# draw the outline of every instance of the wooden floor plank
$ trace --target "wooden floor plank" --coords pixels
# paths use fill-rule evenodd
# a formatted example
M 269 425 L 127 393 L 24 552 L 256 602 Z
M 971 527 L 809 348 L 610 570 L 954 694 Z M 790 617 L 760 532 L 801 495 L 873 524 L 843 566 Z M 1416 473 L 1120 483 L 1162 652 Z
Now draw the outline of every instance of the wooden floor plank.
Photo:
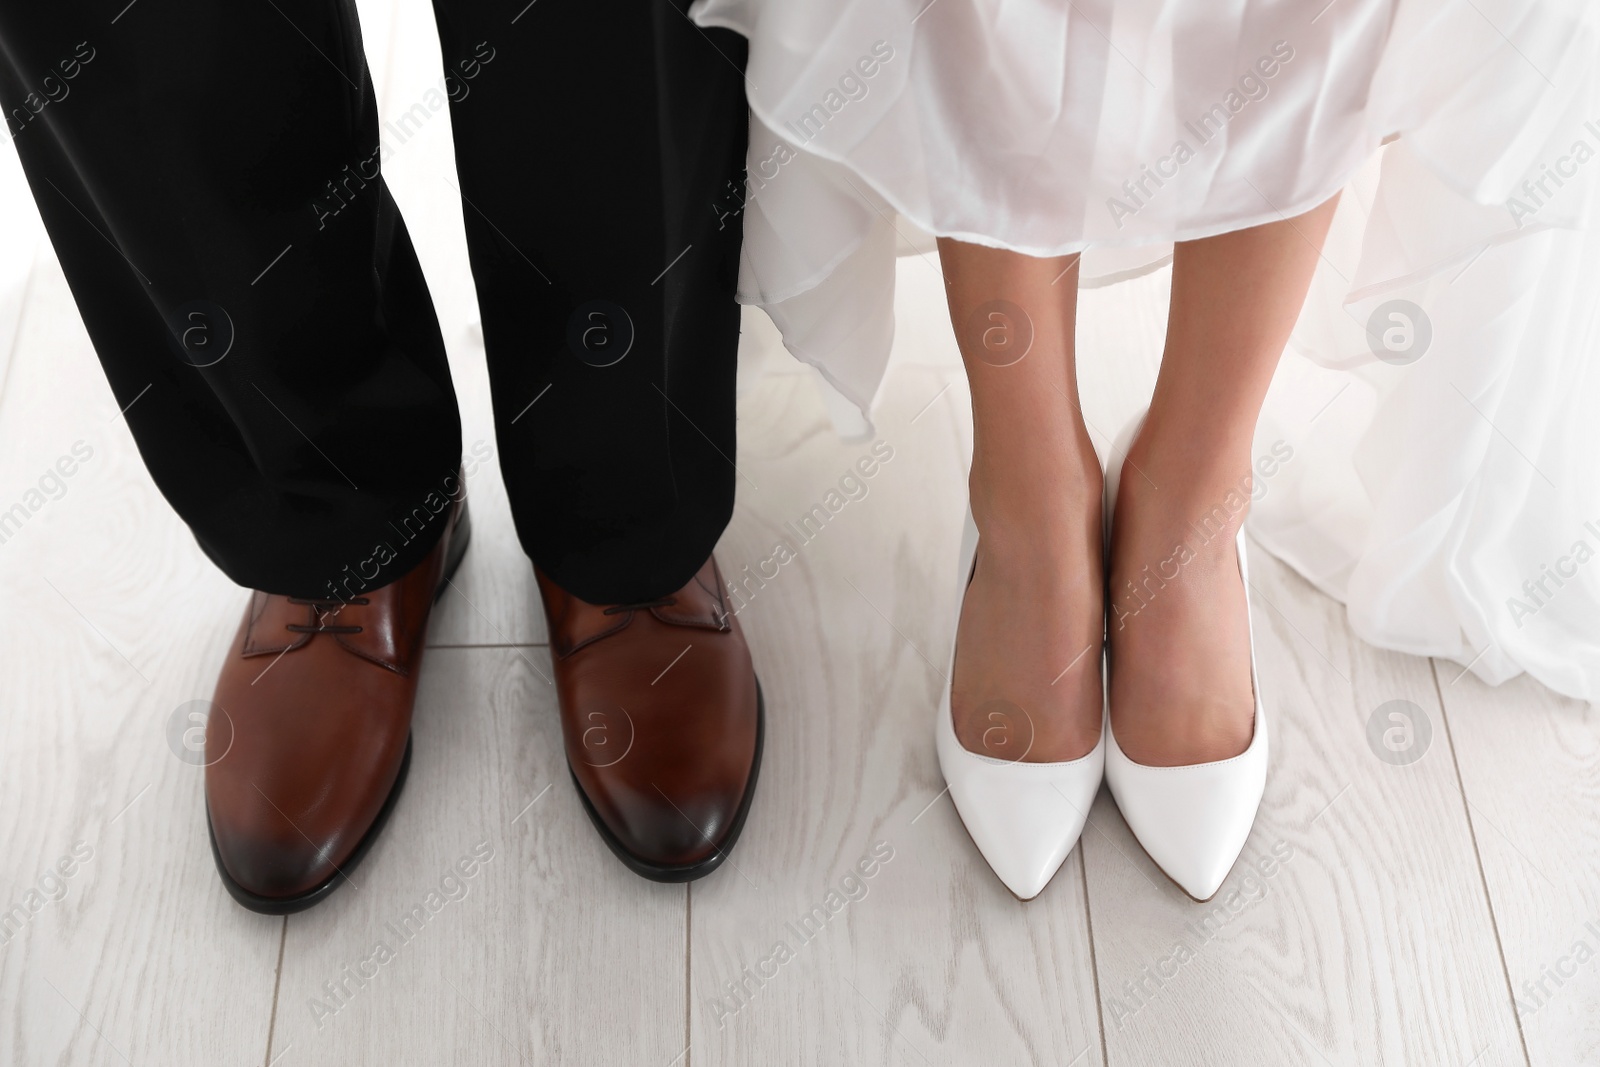
M 1493 689 L 1451 663 L 1436 663 L 1435 670 L 1496 921 L 1496 925 L 1531 1062 L 1537 1067 L 1600 1062 L 1600 708 L 1561 697 L 1525 676 Z

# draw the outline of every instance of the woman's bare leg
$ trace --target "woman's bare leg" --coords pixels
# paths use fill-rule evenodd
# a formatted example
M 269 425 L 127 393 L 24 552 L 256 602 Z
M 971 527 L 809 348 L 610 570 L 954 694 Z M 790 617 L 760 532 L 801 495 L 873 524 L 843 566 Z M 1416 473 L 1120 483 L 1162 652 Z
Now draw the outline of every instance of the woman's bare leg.
M 1252 485 L 1252 437 L 1265 393 L 1303 302 L 1337 199 L 1295 218 L 1175 246 L 1167 342 L 1149 416 L 1131 447 L 1119 487 L 1111 549 L 1108 618 L 1112 718 L 1117 741 L 1130 758 L 1142 764 L 1171 766 L 1225 759 L 1243 752 L 1252 738 L 1253 708 L 1245 592 L 1237 569 L 1234 536 L 1248 511 Z
M 971 387 L 974 421 L 974 454 L 969 480 L 970 501 L 980 537 L 976 568 L 959 619 L 952 699 L 955 733 L 965 749 L 1003 759 L 1050 762 L 1079 758 L 1095 747 L 1102 718 L 1103 570 L 1101 560 L 1101 470 L 1078 406 L 1074 351 L 1077 273 L 1076 256 L 1044 260 L 941 238 L 940 247 L 950 312 Z

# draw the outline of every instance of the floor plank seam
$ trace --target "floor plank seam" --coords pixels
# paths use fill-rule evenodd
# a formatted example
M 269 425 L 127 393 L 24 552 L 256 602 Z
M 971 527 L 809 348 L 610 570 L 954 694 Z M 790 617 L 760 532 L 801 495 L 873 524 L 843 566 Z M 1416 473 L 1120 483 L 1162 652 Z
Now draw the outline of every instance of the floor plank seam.
M 1102 1067 L 1109 1067 L 1109 1053 L 1105 1032 L 1104 1009 L 1100 986 L 1097 957 L 1092 920 L 1092 909 L 1087 878 L 1087 865 L 1081 838 L 1077 847 L 1081 881 L 1083 886 L 1085 909 L 1085 924 L 1090 953 L 1090 969 L 1094 990 L 1096 1005 L 1096 1014 L 1099 1030 Z
M 686 882 L 685 889 L 685 1013 L 683 1067 L 692 1067 L 692 1016 L 692 882 Z
M 275 1032 L 276 1014 L 281 986 L 287 929 L 287 916 L 284 916 L 280 930 L 280 946 L 276 969 L 272 1002 L 270 1011 L 266 1050 L 263 1059 L 263 1067 L 272 1067 L 272 1049 Z
M 1434 682 L 1441 720 L 1460 792 L 1470 838 L 1484 896 L 1489 915 L 1519 1041 L 1527 1067 L 1533 1067 L 1521 1018 L 1517 1011 L 1515 991 L 1498 924 L 1498 917 L 1477 840 L 1475 824 L 1467 796 L 1449 720 L 1449 716 L 1438 675 L 1438 662 L 1429 656 L 1430 671 Z

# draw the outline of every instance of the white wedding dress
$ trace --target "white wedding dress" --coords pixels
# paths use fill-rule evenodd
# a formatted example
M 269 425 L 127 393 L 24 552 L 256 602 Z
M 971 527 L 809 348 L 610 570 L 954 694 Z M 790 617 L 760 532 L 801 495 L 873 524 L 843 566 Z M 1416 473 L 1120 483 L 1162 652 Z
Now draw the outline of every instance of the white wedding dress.
M 1264 412 L 1257 439 L 1293 441 L 1294 457 L 1251 511 L 1252 536 L 1346 606 L 1353 629 L 1376 645 L 1455 660 L 1493 684 L 1525 671 L 1563 695 L 1600 701 L 1600 176 L 1600 5 L 1591 0 L 1332 0 L 698 0 L 691 12 L 700 25 L 731 27 L 751 40 L 747 84 L 752 114 L 740 300 L 766 309 L 792 352 L 869 415 L 892 343 L 895 238 L 905 227 L 1042 256 L 1083 251 L 1082 285 L 1107 285 L 1168 262 L 1171 244 L 1293 216 L 1345 191 L 1318 273 Z

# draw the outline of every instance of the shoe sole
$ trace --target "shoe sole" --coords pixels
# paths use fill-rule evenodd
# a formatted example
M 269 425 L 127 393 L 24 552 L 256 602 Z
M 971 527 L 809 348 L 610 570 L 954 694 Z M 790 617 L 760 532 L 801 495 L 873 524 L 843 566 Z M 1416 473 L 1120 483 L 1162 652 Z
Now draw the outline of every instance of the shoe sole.
M 408 733 L 407 743 L 393 786 L 368 830 L 346 861 L 333 875 L 309 891 L 289 897 L 268 897 L 255 894 L 238 883 L 227 870 L 220 855 L 208 806 L 206 810 L 207 829 L 214 861 L 224 886 L 235 901 L 248 910 L 261 914 L 279 916 L 301 912 L 319 903 L 333 892 L 341 882 L 349 880 L 348 873 L 356 868 L 375 842 L 396 804 L 407 778 L 412 755 L 412 736 Z M 436 603 L 461 564 L 471 540 L 470 516 L 464 506 L 454 534 L 455 539 L 434 597 Z
M 663 865 L 638 857 L 628 850 L 605 823 L 583 789 L 569 763 L 569 774 L 584 808 L 599 835 L 614 855 L 634 873 L 648 880 L 664 883 L 685 883 L 705 877 L 721 866 L 736 843 L 743 829 L 756 789 L 764 746 L 764 696 L 757 678 L 757 730 L 754 756 L 749 780 L 724 840 L 709 858 L 686 865 Z

